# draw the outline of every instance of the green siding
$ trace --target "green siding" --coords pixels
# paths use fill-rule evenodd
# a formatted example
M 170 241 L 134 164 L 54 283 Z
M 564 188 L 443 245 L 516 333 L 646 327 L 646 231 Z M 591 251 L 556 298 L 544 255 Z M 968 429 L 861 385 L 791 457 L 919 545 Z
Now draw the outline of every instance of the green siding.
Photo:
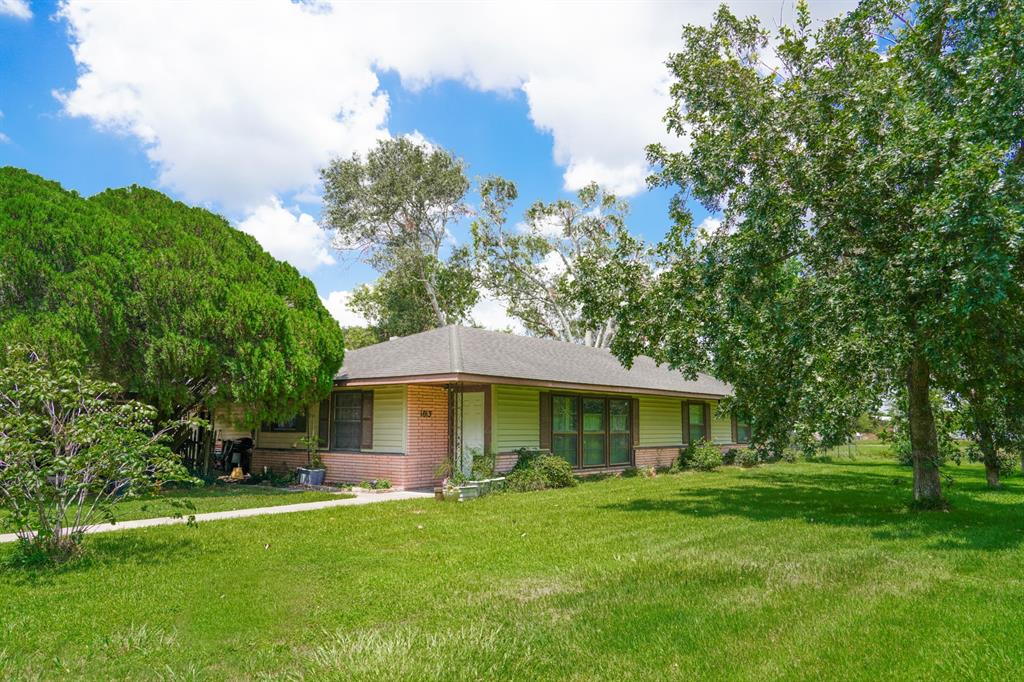
M 682 441 L 682 421 L 681 400 L 677 398 L 645 395 L 638 397 L 639 409 L 639 447 L 650 447 L 680 445 Z
M 345 390 L 372 390 L 374 394 L 373 425 L 373 448 L 365 452 L 404 453 L 406 450 L 406 385 L 401 385 L 376 387 L 372 389 L 341 389 Z M 272 434 L 261 432 L 259 436 L 259 446 L 269 448 L 290 448 L 303 434 Z M 311 435 L 315 437 L 318 433 L 319 402 L 309 407 L 307 427 Z
M 718 408 L 718 401 L 711 401 L 711 411 L 712 415 L 711 424 L 711 438 L 714 443 L 725 444 L 732 442 L 732 435 L 731 416 L 724 414 L 721 415 L 717 414 Z
M 523 447 L 539 447 L 540 440 L 539 411 L 539 389 L 532 387 L 508 386 L 497 385 L 493 387 L 492 410 L 492 447 L 495 452 L 508 452 Z
M 406 452 L 406 389 L 404 385 L 375 388 L 374 395 L 373 448 L 370 452 Z

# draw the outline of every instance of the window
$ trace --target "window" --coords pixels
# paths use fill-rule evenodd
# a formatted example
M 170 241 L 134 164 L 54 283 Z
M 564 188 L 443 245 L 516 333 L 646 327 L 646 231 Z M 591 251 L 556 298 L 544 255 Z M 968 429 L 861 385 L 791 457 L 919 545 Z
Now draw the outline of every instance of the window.
M 734 416 L 733 420 L 734 424 L 734 434 L 735 442 L 743 444 L 751 442 L 751 431 L 749 423 L 739 421 Z
M 567 460 L 572 466 L 576 466 L 578 443 L 578 399 L 570 396 L 552 396 L 552 453 Z
M 331 424 L 331 450 L 359 450 L 361 445 L 362 425 L 362 393 L 358 391 L 343 391 L 334 394 L 332 419 Z
M 700 402 L 689 402 L 684 404 L 684 408 L 686 411 L 686 424 L 687 428 L 688 442 L 695 443 L 708 439 L 707 410 L 705 404 Z
M 631 435 L 630 430 L 630 401 L 625 399 L 610 399 L 609 404 L 609 463 L 613 465 L 628 464 L 630 460 Z
M 306 433 L 306 412 L 304 411 L 295 415 L 289 419 L 261 424 L 261 430 L 264 432 L 281 432 Z
M 331 399 L 329 397 L 320 401 L 318 413 L 318 428 L 317 432 L 318 438 L 318 448 L 323 449 L 327 449 L 330 443 L 329 438 L 331 415 Z
M 552 453 L 564 459 L 574 467 L 597 467 L 629 464 L 631 460 L 631 400 L 588 396 L 566 396 L 553 395 L 552 399 L 552 434 L 551 445 Z

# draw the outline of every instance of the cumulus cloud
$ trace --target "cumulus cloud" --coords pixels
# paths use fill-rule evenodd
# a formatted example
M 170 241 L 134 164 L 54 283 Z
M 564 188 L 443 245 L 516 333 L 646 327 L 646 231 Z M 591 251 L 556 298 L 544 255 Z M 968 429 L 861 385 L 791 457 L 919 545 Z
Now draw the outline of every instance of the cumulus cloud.
M 28 4 L 27 0 L 0 0 L 0 16 L 8 16 L 23 20 L 28 20 L 32 18 L 33 14 Z
M 509 316 L 506 305 L 487 292 L 482 292 L 481 296 L 471 311 L 471 317 L 474 322 L 488 329 L 501 331 L 510 330 L 515 333 L 521 334 L 525 333 L 525 329 L 520 321 Z
M 338 322 L 342 327 L 357 326 L 366 326 L 367 320 L 360 314 L 350 308 L 351 291 L 331 291 L 327 297 L 320 298 L 325 307 Z
M 348 42 L 328 16 L 305 5 L 283 1 L 248 4 L 193 2 L 108 3 L 69 1 L 59 12 L 69 25 L 74 57 L 81 71 L 72 91 L 57 94 L 69 115 L 89 117 L 98 127 L 137 137 L 160 172 L 160 182 L 196 202 L 215 202 L 230 211 L 243 212 L 272 195 L 307 187 L 317 180 L 317 171 L 334 155 L 347 155 L 365 149 L 386 133 L 387 100 L 366 58 L 345 47 Z
M 186 2 L 108 3 L 93 0 L 68 0 L 62 7 L 80 74 L 73 90 L 58 94 L 70 115 L 87 117 L 99 126 L 139 138 L 160 173 L 160 181 L 192 200 L 216 202 L 229 209 L 250 208 L 267 196 L 307 189 L 330 157 L 365 150 L 386 134 L 388 99 L 380 90 L 376 70 L 393 69 L 409 89 L 454 79 L 481 91 L 525 94 L 534 126 L 553 135 L 553 160 L 564 168 L 565 187 L 573 190 L 595 179 L 617 194 L 628 195 L 642 189 L 646 172 L 643 145 L 667 139 L 661 118 L 668 103 L 669 79 L 663 61 L 678 46 L 681 25 L 709 21 L 720 0 L 679 3 L 607 3 L 590 12 L 573 3 L 349 3 L 329 5 L 280 0 L 250 4 Z M 745 0 L 731 4 L 738 14 L 758 13 L 772 25 L 780 19 L 780 4 Z M 813 2 L 816 19 L 830 16 L 853 5 L 853 1 Z M 783 4 L 786 20 L 793 8 Z
M 239 229 L 255 237 L 266 250 L 277 259 L 287 261 L 300 270 L 311 271 L 322 265 L 331 265 L 336 262 L 329 252 L 329 238 L 325 231 L 321 229 L 314 218 L 309 214 L 293 211 L 283 206 L 277 197 L 271 197 L 266 203 L 251 211 L 247 217 L 238 224 Z

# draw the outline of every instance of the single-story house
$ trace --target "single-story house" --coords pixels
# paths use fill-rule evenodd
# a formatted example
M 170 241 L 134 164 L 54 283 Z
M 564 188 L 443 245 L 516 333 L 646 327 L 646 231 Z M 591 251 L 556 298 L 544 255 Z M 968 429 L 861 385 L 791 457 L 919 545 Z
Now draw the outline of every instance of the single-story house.
M 287 421 L 264 425 L 252 435 L 256 443 L 251 468 L 257 472 L 265 466 L 280 471 L 308 464 L 306 450 L 296 441 L 308 434 L 317 438 L 329 481 L 349 482 L 386 478 L 398 488 L 418 488 L 438 484 L 438 468 L 453 454 L 495 453 L 500 472 L 512 468 L 520 448 L 544 448 L 570 462 L 580 473 L 617 471 L 630 466 L 669 465 L 685 444 L 705 439 L 723 447 L 749 442 L 749 427 L 718 411 L 718 400 L 731 394 L 730 386 L 705 374 L 691 380 L 643 356 L 628 370 L 608 350 L 459 326 L 449 326 L 347 352 L 331 396 Z M 220 410 L 213 418 L 218 439 L 249 435 L 231 427 L 231 411 Z

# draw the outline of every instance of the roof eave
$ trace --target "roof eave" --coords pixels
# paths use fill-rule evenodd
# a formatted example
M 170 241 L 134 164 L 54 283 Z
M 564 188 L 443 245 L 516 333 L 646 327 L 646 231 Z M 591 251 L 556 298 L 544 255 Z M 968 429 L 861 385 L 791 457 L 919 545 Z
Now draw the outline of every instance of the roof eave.
M 730 393 L 687 391 L 640 387 L 564 382 L 492 375 L 461 373 L 440 373 L 435 374 L 371 377 L 356 379 L 335 379 L 335 385 L 353 387 L 405 383 L 427 384 L 464 382 L 532 386 L 543 388 L 567 390 L 666 396 L 696 398 L 709 398 L 718 399 L 728 397 Z

